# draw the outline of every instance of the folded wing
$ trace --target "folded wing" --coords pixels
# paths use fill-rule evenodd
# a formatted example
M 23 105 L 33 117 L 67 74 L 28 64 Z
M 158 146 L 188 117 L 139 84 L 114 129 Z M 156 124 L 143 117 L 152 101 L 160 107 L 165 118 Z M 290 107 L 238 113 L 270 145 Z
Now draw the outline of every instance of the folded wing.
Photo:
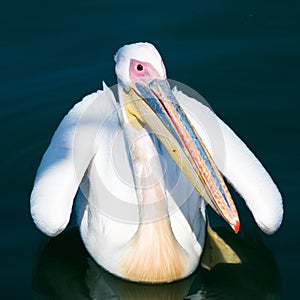
M 54 236 L 60 233 L 67 225 L 69 221 L 73 203 L 75 197 L 79 186 L 88 166 L 96 151 L 95 142 L 98 130 L 102 123 L 115 109 L 115 101 L 112 93 L 108 88 L 103 91 L 99 91 L 86 97 L 72 108 L 62 121 L 56 131 L 47 150 L 44 155 L 38 170 L 30 200 L 32 217 L 38 228 L 47 235 Z M 114 122 L 119 123 L 118 118 Z
M 270 234 L 276 231 L 282 222 L 283 212 L 282 198 L 280 193 L 270 176 L 262 165 L 254 155 L 235 133 L 219 118 L 206 106 L 175 89 L 174 93 L 180 104 L 188 116 L 193 125 L 203 140 L 214 160 L 217 166 L 222 173 L 244 199 L 248 207 L 251 211 L 258 225 L 265 233 Z

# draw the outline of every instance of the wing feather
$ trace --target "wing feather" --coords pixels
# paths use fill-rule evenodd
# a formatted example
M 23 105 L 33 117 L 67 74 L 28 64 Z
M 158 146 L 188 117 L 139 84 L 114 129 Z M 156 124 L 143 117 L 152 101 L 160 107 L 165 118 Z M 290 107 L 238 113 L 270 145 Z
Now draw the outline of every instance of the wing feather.
M 255 156 L 236 134 L 219 118 L 206 106 L 175 89 L 174 93 L 180 104 L 188 116 L 191 122 L 203 140 L 214 160 L 217 166 L 222 173 L 243 198 L 251 211 L 258 225 L 265 233 L 270 234 L 276 231 L 282 222 L 283 212 L 282 197 L 277 187 L 268 173 Z
M 95 142 L 98 130 L 100 125 L 114 109 L 115 101 L 114 97 L 111 91 L 104 86 L 104 91 L 99 91 L 87 96 L 80 102 L 74 106 L 64 118 L 57 129 L 52 139 L 50 144 L 43 157 L 36 176 L 30 200 L 32 217 L 38 228 L 47 235 L 54 236 L 60 233 L 67 225 L 69 221 L 73 203 L 76 194 L 80 183 L 90 162 L 94 155 L 96 150 Z

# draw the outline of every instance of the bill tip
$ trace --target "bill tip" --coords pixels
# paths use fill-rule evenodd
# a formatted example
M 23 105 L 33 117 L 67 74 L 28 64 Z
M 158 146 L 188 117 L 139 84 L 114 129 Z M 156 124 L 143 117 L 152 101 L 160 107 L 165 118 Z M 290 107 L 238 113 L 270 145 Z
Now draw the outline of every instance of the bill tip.
M 238 233 L 240 229 L 240 222 L 241 221 L 237 220 L 234 226 L 234 228 L 233 228 L 235 233 Z

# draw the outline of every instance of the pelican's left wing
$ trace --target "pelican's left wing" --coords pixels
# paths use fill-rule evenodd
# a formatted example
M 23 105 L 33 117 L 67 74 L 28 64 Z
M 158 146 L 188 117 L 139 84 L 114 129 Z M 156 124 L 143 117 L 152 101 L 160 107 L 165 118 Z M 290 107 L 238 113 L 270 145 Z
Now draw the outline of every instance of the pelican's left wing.
M 259 227 L 266 233 L 270 234 L 276 231 L 282 222 L 283 212 L 282 198 L 276 186 L 270 176 L 255 156 L 233 131 L 206 106 L 196 100 L 189 97 L 175 88 L 173 91 L 175 96 L 203 141 L 215 162 L 218 168 L 243 198 L 251 211 Z
M 89 164 L 95 153 L 96 149 L 95 141 L 99 129 L 101 125 L 107 118 L 111 118 L 117 127 L 119 121 L 116 111 L 114 95 L 104 84 L 104 91 L 99 91 L 87 96 L 80 102 L 74 106 L 61 122 L 54 135 L 49 146 L 44 155 L 38 170 L 30 200 L 32 217 L 35 223 L 40 230 L 46 234 L 52 236 L 59 234 L 68 224 L 72 208 L 73 201 L 81 181 Z

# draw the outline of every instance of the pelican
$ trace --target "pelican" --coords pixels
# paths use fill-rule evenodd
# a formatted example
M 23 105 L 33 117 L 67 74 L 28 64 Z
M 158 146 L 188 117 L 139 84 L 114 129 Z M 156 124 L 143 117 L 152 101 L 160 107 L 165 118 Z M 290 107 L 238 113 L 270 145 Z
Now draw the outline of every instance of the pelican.
M 36 226 L 44 233 L 50 236 L 56 236 L 64 230 L 69 222 L 74 199 L 78 225 L 83 243 L 94 260 L 109 272 L 127 280 L 151 283 L 171 282 L 189 276 L 197 267 L 203 253 L 205 238 L 212 230 L 207 230 L 206 203 L 229 224 L 235 232 L 239 232 L 240 222 L 235 205 L 224 181 L 223 175 L 243 198 L 262 231 L 270 235 L 279 228 L 284 214 L 281 195 L 268 173 L 254 155 L 229 127 L 206 106 L 175 88 L 171 89 L 167 79 L 166 70 L 160 54 L 151 43 L 137 43 L 123 46 L 115 55 L 117 83 L 117 95 L 103 83 L 103 90 L 90 94 L 72 108 L 62 121 L 55 133 L 38 169 L 31 196 L 31 213 Z M 217 141 L 209 132 L 212 126 L 220 135 Z M 207 126 L 202 121 L 207 118 L 214 121 Z

